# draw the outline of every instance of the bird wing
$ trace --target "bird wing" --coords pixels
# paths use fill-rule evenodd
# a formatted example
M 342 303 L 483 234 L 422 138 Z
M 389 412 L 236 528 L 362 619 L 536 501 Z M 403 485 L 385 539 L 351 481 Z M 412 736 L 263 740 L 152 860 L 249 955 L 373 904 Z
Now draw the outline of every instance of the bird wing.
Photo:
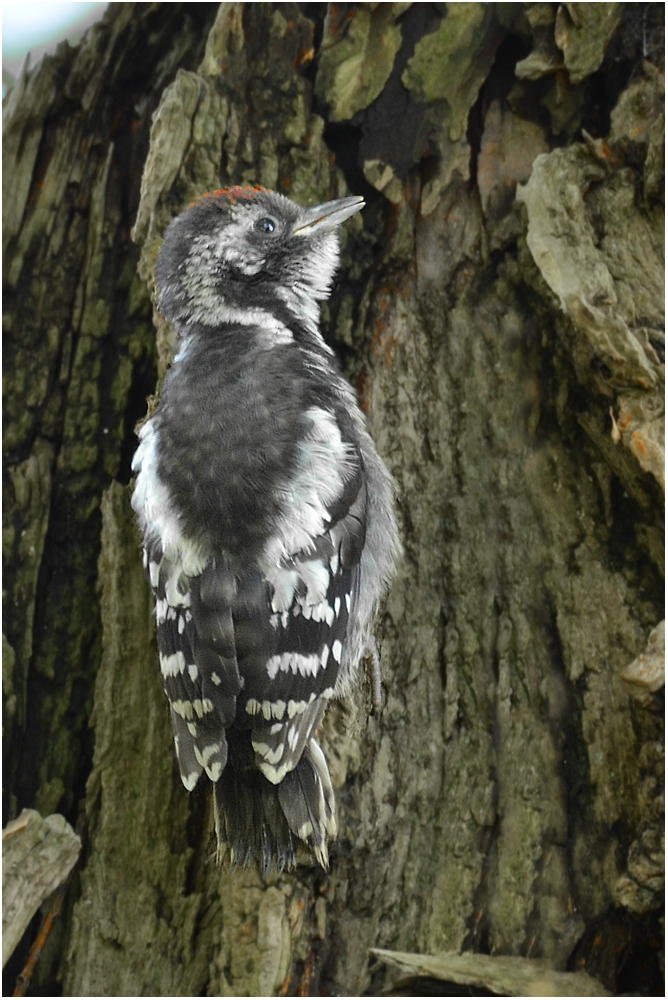
M 234 624 L 240 670 L 244 678 L 243 707 L 252 731 L 252 742 L 257 766 L 272 783 L 278 784 L 295 768 L 323 714 L 326 702 L 333 695 L 339 673 L 346 667 L 346 645 L 349 623 L 357 597 L 359 561 L 364 543 L 366 502 L 366 489 L 361 461 L 327 508 L 327 519 L 321 534 L 311 540 L 310 546 L 284 558 L 278 568 L 260 580 L 252 598 L 248 591 L 245 601 L 235 603 Z
M 236 656 L 231 604 L 224 591 L 231 587 L 231 574 L 216 571 L 210 563 L 199 577 L 187 577 L 178 561 L 166 558 L 155 544 L 146 551 L 149 574 L 155 593 L 158 650 L 165 691 L 170 701 L 174 738 L 182 781 L 188 790 L 192 791 L 203 769 L 212 781 L 217 781 L 227 763 L 227 745 L 224 731 L 233 723 L 237 708 L 236 701 L 242 687 Z

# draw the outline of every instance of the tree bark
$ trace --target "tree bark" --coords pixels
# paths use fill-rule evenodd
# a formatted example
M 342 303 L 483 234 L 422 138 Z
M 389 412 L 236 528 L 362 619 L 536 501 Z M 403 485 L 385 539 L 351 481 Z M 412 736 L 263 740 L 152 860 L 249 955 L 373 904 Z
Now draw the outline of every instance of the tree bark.
M 377 995 L 397 978 L 383 951 L 417 953 L 411 988 L 449 990 L 444 953 L 468 951 L 485 957 L 470 982 L 522 993 L 526 979 L 485 979 L 490 955 L 540 960 L 556 974 L 587 972 L 603 991 L 660 995 L 663 723 L 641 657 L 663 610 L 663 183 L 662 4 L 115 4 L 75 50 L 65 46 L 17 82 L 4 107 L 5 427 L 5 815 L 62 813 L 83 834 L 83 857 L 66 909 L 33 978 L 34 995 L 97 996 Z M 384 701 L 378 710 L 364 670 L 354 697 L 329 709 L 322 734 L 337 793 L 340 832 L 329 869 L 269 876 L 215 865 L 209 789 L 186 794 L 178 778 L 128 487 L 135 425 L 171 356 L 174 334 L 150 306 L 155 260 L 169 219 L 207 190 L 258 182 L 306 204 L 363 193 L 368 207 L 346 227 L 338 284 L 324 314 L 324 329 L 358 391 L 374 439 L 398 483 L 404 557 L 379 621 Z M 31 945 L 31 927 L 6 970 L 15 978 Z M 657 664 L 658 632 L 647 654 Z

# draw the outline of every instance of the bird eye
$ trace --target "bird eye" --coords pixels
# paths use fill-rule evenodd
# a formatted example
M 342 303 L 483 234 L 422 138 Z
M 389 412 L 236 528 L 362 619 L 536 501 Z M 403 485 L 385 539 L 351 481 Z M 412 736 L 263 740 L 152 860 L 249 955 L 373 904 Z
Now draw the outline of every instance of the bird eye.
M 255 222 L 254 227 L 257 231 L 269 234 L 274 232 L 276 228 L 276 222 L 272 219 L 268 217 L 263 217 Z

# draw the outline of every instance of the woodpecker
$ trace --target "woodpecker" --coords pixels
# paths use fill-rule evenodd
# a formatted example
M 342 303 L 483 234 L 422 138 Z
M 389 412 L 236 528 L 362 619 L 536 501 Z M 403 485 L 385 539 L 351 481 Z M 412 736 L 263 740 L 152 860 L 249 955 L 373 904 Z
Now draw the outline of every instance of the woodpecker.
M 365 206 L 362 197 L 348 197 L 306 209 L 267 189 L 233 187 L 203 198 L 169 224 L 156 266 L 157 309 L 176 331 L 179 349 L 163 381 L 158 407 L 141 428 L 133 466 L 136 478 L 132 501 L 143 537 L 144 562 L 154 593 L 160 666 L 171 713 L 177 758 L 184 787 L 192 791 L 204 771 L 213 784 L 218 847 L 227 844 L 232 862 L 279 869 L 295 867 L 300 841 L 323 868 L 328 867 L 328 844 L 336 835 L 335 801 L 329 769 L 317 736 L 328 700 L 349 693 L 358 662 L 371 641 L 372 617 L 391 577 L 399 549 L 392 480 L 375 449 L 354 395 L 320 332 L 320 304 L 329 294 L 338 259 L 337 226 Z

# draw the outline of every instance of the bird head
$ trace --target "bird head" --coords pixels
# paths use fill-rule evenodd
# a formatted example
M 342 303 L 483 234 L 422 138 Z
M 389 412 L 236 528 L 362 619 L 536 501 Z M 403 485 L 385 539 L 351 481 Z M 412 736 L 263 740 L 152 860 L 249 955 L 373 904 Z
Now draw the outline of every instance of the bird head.
M 337 225 L 364 207 L 363 199 L 357 196 L 340 199 L 305 209 L 279 194 L 262 188 L 234 187 L 206 196 L 173 221 L 167 230 L 157 263 L 158 309 L 184 335 L 192 326 L 218 327 L 226 323 L 257 323 L 258 316 L 288 311 L 302 322 L 317 329 L 320 301 L 328 296 L 338 261 Z

